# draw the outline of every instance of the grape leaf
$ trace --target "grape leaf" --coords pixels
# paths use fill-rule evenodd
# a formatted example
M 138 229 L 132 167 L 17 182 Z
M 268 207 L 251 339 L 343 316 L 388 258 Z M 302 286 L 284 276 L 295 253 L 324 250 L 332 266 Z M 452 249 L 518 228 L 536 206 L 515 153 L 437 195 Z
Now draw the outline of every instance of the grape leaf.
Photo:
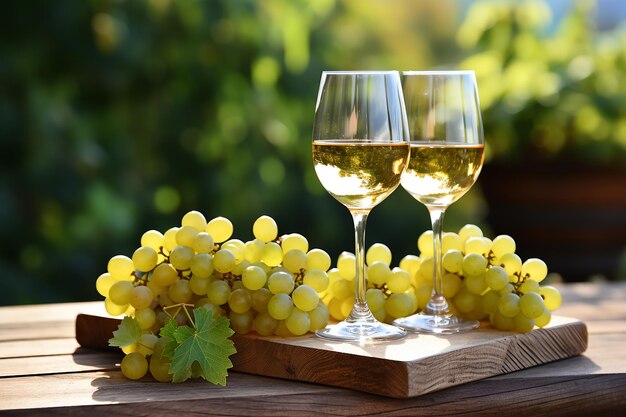
M 142 333 L 141 328 L 138 322 L 134 318 L 126 316 L 121 322 L 117 330 L 113 332 L 113 338 L 109 339 L 109 346 L 124 347 L 132 344 L 137 342 Z
M 172 382 L 182 382 L 191 376 L 193 363 L 198 363 L 200 370 L 200 376 L 208 381 L 222 386 L 226 384 L 227 369 L 232 368 L 232 363 L 228 357 L 237 351 L 229 338 L 233 333 L 227 318 L 220 316 L 214 319 L 211 312 L 203 307 L 194 309 L 195 329 L 188 326 L 180 326 L 172 333 L 179 346 L 175 349 L 170 368 L 170 372 L 173 376 Z
M 164 347 L 162 352 L 162 356 L 166 357 L 171 361 L 174 356 L 175 350 L 178 345 L 174 336 L 174 334 L 177 328 L 177 324 L 175 320 L 170 318 L 166 325 L 160 329 L 160 336 L 165 339 Z

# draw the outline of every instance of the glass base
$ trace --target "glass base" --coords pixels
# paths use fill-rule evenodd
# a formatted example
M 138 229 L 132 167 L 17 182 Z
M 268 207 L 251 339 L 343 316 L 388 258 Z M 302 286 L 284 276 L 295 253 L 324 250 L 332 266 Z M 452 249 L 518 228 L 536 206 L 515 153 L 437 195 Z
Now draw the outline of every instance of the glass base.
M 479 327 L 479 321 L 467 320 L 448 314 L 436 315 L 420 314 L 416 314 L 411 316 L 394 320 L 392 324 L 408 331 L 436 334 L 450 334 L 468 331 Z
M 364 320 L 360 321 L 343 321 L 334 325 L 316 331 L 316 335 L 321 338 L 336 341 L 348 341 L 367 342 L 397 340 L 403 338 L 407 335 L 406 331 L 397 327 L 382 323 L 375 320 Z

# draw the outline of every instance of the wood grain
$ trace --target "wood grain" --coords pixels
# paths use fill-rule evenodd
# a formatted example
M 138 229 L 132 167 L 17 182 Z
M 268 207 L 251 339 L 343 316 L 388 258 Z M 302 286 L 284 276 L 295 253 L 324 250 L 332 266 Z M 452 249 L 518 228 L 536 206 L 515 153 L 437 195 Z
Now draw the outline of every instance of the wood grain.
M 577 355 L 585 351 L 587 347 L 587 330 L 585 324 L 578 320 L 554 316 L 553 322 L 549 327 L 524 334 L 498 331 L 485 325 L 477 331 L 447 336 L 421 335 L 413 334 L 400 341 L 360 345 L 352 343 L 329 342 L 311 335 L 294 338 L 264 337 L 253 335 L 234 335 L 233 339 L 238 353 L 232 357 L 234 371 L 343 387 L 398 398 L 412 397 L 473 381 L 519 370 Z M 88 315 L 78 315 L 76 323 L 77 339 L 81 346 L 98 348 L 106 346 L 106 341 L 117 326 L 118 320 Z

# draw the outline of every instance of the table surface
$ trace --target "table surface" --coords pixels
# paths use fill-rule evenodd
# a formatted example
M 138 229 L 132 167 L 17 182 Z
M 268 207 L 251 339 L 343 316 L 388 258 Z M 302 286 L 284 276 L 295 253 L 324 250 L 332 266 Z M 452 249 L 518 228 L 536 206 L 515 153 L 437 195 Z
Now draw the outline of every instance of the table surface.
M 565 304 L 556 312 L 560 315 L 582 319 L 589 329 L 589 348 L 583 355 L 524 370 L 461 385 L 410 399 L 395 399 L 339 388 L 231 372 L 224 388 L 201 381 L 191 381 L 181 384 L 158 383 L 147 379 L 138 382 L 125 380 L 117 365 L 122 357 L 119 353 L 80 348 L 75 339 L 74 323 L 77 313 L 105 315 L 101 302 L 96 302 L 0 307 L 0 415 L 147 415 L 156 416 L 177 414 L 281 416 L 308 415 L 415 415 L 546 416 L 569 415 L 626 415 L 626 283 L 560 285 Z

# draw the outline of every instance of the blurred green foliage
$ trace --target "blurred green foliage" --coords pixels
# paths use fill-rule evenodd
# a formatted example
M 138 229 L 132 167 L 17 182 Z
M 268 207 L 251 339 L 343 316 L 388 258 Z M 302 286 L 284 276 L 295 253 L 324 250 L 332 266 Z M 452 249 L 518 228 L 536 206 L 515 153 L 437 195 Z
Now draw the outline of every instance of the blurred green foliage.
M 567 138 L 560 141 L 560 124 L 581 133 L 574 141 L 609 144 L 624 151 L 626 132 L 624 113 L 624 35 L 594 40 L 583 9 L 570 15 L 547 41 L 542 38 L 541 26 L 550 19 L 545 4 L 534 0 L 526 13 L 509 1 L 505 7 L 496 2 L 475 4 L 461 26 L 465 3 L 452 0 L 421 2 L 410 0 L 263 0 L 176 1 L 172 0 L 68 0 L 61 2 L 33 1 L 8 3 L 1 19 L 4 33 L 0 41 L 0 229 L 3 235 L 0 258 L 4 289 L 0 294 L 0 304 L 7 304 L 98 299 L 93 283 L 113 254 L 132 254 L 143 231 L 154 228 L 162 231 L 179 224 L 182 214 L 195 208 L 209 217 L 223 215 L 234 221 L 236 238 L 250 239 L 252 222 L 266 213 L 276 218 L 281 233 L 298 232 L 308 236 L 311 246 L 324 248 L 335 258 L 342 250 L 353 250 L 352 226 L 348 212 L 321 188 L 310 163 L 311 126 L 320 73 L 326 69 L 418 69 L 463 66 L 477 70 L 493 157 L 518 154 L 511 150 L 525 140 L 553 152 L 561 151 Z M 427 211 L 400 189 L 373 211 L 368 226 L 368 245 L 378 240 L 390 245 L 397 259 L 416 250 L 415 239 L 429 225 Z M 450 231 L 467 222 L 482 223 L 485 206 L 478 187 L 451 208 L 445 228 Z M 523 134 L 516 129 L 538 116 Z

